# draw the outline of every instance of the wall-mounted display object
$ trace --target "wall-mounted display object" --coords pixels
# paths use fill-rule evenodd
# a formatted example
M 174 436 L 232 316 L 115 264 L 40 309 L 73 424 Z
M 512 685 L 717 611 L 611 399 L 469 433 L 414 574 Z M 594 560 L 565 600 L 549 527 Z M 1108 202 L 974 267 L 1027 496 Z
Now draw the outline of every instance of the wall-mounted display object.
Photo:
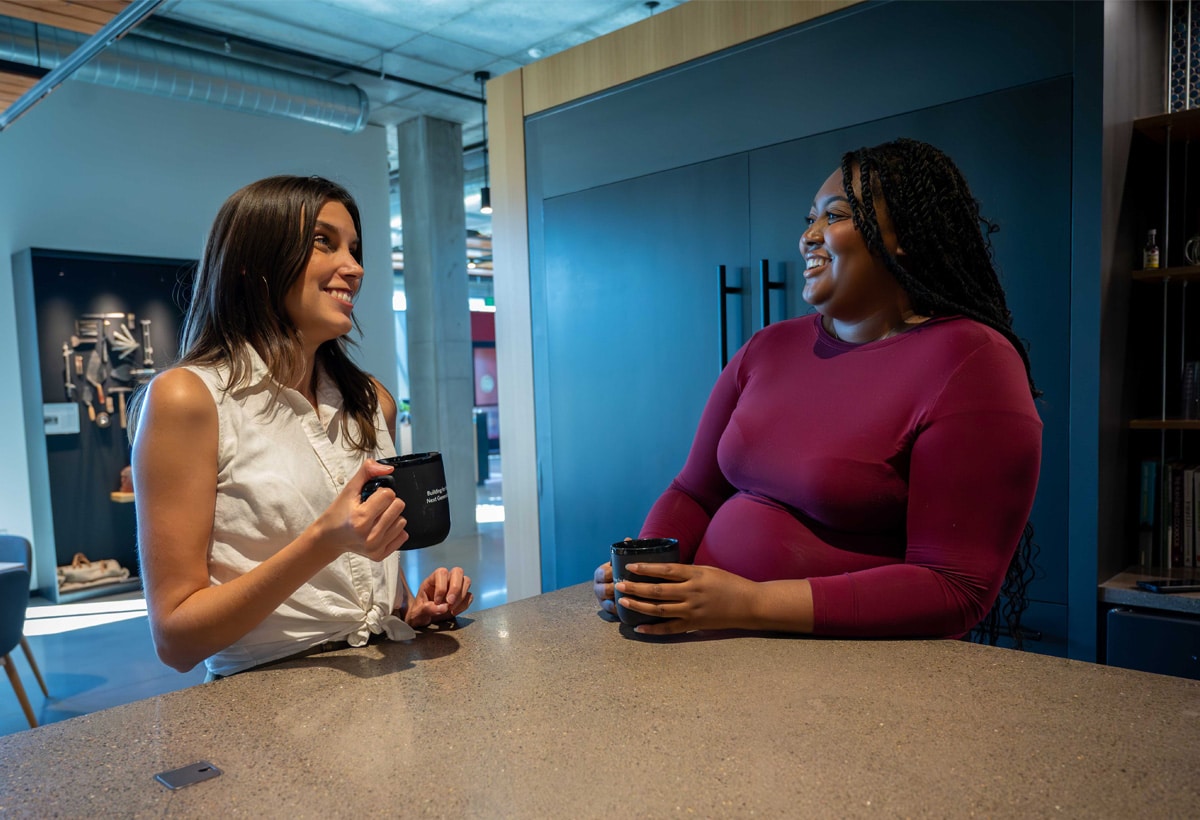
M 141 319 L 140 342 L 134 335 L 139 323 L 133 313 L 111 312 L 84 314 L 75 320 L 73 333 L 62 345 L 65 393 L 68 401 L 78 398 L 90 422 L 104 429 L 116 421 L 123 430 L 127 427 L 127 397 L 138 385 L 146 383 L 155 373 L 151 335 L 152 319 Z
M 95 561 L 112 560 L 131 572 L 122 586 L 138 587 L 135 514 L 136 502 L 121 476 L 130 463 L 129 398 L 177 355 L 177 339 L 194 261 L 31 249 L 14 255 L 14 278 L 30 466 L 30 486 L 34 509 L 34 544 L 38 591 L 54 601 L 72 600 L 89 594 L 88 590 L 64 591 L 58 585 L 54 568 L 71 564 L 79 552 Z M 119 584 L 108 584 L 90 594 L 111 594 Z

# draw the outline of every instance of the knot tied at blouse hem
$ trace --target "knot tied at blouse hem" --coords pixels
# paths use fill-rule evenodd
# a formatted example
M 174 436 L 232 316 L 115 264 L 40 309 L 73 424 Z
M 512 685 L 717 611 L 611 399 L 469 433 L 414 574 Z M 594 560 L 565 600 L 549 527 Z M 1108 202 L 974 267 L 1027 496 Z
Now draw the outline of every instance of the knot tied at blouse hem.
M 371 634 L 385 634 L 389 640 L 397 641 L 410 640 L 416 638 L 416 632 L 401 617 L 388 613 L 384 613 L 374 607 L 366 614 L 366 621 L 355 631 L 346 636 L 346 642 L 353 647 L 359 647 L 367 645 Z

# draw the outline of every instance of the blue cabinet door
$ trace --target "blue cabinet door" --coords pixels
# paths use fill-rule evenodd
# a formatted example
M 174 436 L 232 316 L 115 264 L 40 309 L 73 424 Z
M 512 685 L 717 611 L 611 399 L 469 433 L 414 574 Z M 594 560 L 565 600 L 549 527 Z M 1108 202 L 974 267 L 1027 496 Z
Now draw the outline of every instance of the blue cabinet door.
M 1106 664 L 1160 674 L 1200 679 L 1200 619 L 1187 616 L 1119 608 L 1108 611 L 1106 622 Z
M 542 584 L 545 591 L 590 579 L 596 566 L 606 561 L 611 542 L 636 535 L 650 506 L 683 465 L 703 406 L 720 369 L 718 265 L 726 265 L 731 284 L 747 283 L 747 157 L 742 154 L 548 199 L 543 203 L 544 261 L 531 280 L 535 359 L 535 397 L 541 494 Z M 729 295 L 729 356 L 744 339 L 746 299 Z

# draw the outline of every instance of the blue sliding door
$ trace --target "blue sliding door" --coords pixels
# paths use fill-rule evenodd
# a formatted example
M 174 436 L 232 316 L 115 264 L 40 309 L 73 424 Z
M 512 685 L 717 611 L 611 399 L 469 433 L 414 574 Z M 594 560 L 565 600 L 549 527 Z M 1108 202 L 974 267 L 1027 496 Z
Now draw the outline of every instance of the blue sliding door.
M 705 400 L 720 370 L 718 265 L 726 265 L 731 285 L 747 280 L 747 157 L 743 154 L 552 198 L 544 202 L 545 272 L 533 284 L 536 350 L 536 381 L 542 493 L 541 506 L 543 588 L 552 589 L 586 580 L 606 557 L 609 543 L 636 534 L 648 509 L 683 464 Z M 729 356 L 742 341 L 746 298 L 727 296 Z

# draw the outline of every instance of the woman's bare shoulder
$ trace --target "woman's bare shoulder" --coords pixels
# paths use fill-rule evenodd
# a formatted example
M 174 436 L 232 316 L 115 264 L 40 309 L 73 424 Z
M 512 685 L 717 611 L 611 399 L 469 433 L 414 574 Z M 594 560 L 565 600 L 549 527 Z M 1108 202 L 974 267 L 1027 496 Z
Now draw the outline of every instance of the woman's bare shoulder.
M 381 408 L 385 414 L 395 414 L 397 406 L 395 399 L 382 383 L 374 376 L 369 377 L 374 388 Z
M 201 377 L 187 368 L 179 367 L 172 367 L 156 375 L 147 385 L 145 399 L 147 411 L 153 415 L 163 414 L 182 419 L 192 418 L 198 420 L 209 418 L 215 414 L 216 409 L 213 395 Z

